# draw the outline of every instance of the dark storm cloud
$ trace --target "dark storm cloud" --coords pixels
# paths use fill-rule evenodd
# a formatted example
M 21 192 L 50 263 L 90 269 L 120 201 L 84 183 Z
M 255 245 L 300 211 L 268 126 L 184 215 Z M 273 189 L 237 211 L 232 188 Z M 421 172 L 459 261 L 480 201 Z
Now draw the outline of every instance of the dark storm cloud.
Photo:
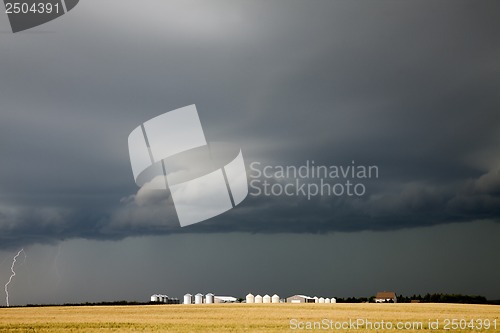
M 115 4 L 89 1 L 80 4 L 71 15 L 43 27 L 56 33 L 1 35 L 0 72 L 1 119 L 0 124 L 0 246 L 7 247 L 34 242 L 47 242 L 74 237 L 112 239 L 144 234 L 234 231 L 320 233 L 335 231 L 386 230 L 482 219 L 499 220 L 500 81 L 500 4 L 495 1 L 443 1 L 368 2 L 364 1 L 184 2 L 147 2 L 147 10 L 138 11 L 134 3 L 122 2 L 119 15 L 107 16 Z M 165 111 L 196 103 L 208 141 L 228 140 L 241 146 L 248 166 L 253 160 L 274 165 L 303 165 L 307 159 L 326 165 L 357 163 L 380 166 L 380 177 L 369 182 L 367 194 L 361 198 L 248 197 L 241 206 L 221 216 L 188 228 L 179 228 L 170 197 L 142 197 L 134 184 L 128 158 L 127 135 L 139 124 Z

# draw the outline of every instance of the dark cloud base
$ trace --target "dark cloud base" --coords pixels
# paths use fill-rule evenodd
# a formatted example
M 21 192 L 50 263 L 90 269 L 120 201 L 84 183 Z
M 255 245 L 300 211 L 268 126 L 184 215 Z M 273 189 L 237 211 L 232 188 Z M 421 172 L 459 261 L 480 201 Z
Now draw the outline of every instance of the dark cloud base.
M 468 181 L 458 187 L 450 186 L 434 186 L 412 183 L 397 190 L 382 194 L 377 193 L 358 198 L 317 196 L 308 200 L 304 197 L 270 196 L 248 196 L 242 204 L 222 215 L 192 226 L 180 228 L 173 204 L 168 192 L 147 198 L 138 204 L 135 195 L 123 201 L 119 207 L 111 208 L 107 211 L 97 211 L 90 207 L 80 210 L 36 209 L 24 210 L 18 215 L 9 217 L 4 213 L 0 215 L 0 219 L 5 225 L 11 218 L 12 226 L 9 230 L 3 230 L 0 243 L 2 248 L 12 248 L 35 243 L 50 243 L 75 238 L 106 240 L 118 240 L 134 236 L 167 234 L 244 232 L 251 233 L 299 233 L 322 234 L 334 232 L 385 231 L 420 227 L 459 222 L 469 222 L 481 220 L 500 222 L 500 173 L 485 174 L 475 181 Z

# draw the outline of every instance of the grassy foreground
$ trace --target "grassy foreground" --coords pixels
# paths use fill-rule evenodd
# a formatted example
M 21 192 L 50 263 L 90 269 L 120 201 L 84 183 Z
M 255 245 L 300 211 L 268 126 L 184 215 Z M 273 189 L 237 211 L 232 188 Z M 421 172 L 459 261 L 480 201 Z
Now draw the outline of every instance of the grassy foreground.
M 110 306 L 51 307 L 29 308 L 0 308 L 0 332 L 151 332 L 327 332 L 397 332 L 401 331 L 418 332 L 500 332 L 500 306 L 488 305 L 428 304 L 255 304 L 251 305 L 241 304 L 208 304 L 202 305 Z M 359 319 L 368 321 L 375 325 L 384 321 L 384 327 L 355 327 L 335 328 L 334 324 L 354 322 Z M 453 329 L 450 321 L 449 330 L 444 330 L 447 319 L 457 319 L 458 326 L 463 318 L 471 327 Z M 394 327 L 399 323 L 422 322 L 421 328 L 407 330 Z M 439 320 L 439 331 L 428 327 L 430 319 L 433 323 Z M 490 327 L 486 329 L 486 320 L 490 320 Z M 387 329 L 388 321 L 393 325 L 392 329 Z M 481 330 L 479 326 L 479 320 L 483 320 Z M 496 328 L 492 325 L 496 318 Z

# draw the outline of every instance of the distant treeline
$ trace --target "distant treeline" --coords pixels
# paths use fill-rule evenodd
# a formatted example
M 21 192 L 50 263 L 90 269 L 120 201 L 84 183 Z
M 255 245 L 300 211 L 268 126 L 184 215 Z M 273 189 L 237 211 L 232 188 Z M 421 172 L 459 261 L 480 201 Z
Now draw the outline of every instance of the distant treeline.
M 398 302 L 404 303 L 408 303 L 414 300 L 427 303 L 451 303 L 474 304 L 488 304 L 488 300 L 483 296 L 472 295 L 450 294 L 429 294 L 429 293 L 423 296 L 419 295 L 414 295 L 410 297 L 398 296 Z
M 131 305 L 129 306 L 138 305 L 153 305 L 162 304 L 164 303 L 152 302 L 146 302 L 128 301 L 122 300 L 120 301 L 111 301 L 95 302 L 75 303 L 53 304 L 28 304 L 24 307 L 40 307 L 63 306 L 124 306 Z
M 430 294 L 428 293 L 423 296 L 421 295 L 406 296 L 400 295 L 397 296 L 397 302 L 402 303 L 418 302 L 427 303 L 448 303 L 471 304 L 495 304 L 500 305 L 500 300 L 488 300 L 483 296 L 472 295 L 452 294 L 446 294 L 438 293 Z M 369 298 L 363 297 L 357 298 L 353 297 L 343 298 L 337 298 L 337 303 L 358 303 L 375 302 L 375 296 Z
M 398 295 L 396 300 L 400 303 L 420 302 L 423 303 L 449 303 L 472 304 L 487 304 L 500 305 L 500 300 L 488 300 L 482 296 L 454 294 L 430 294 L 428 293 L 423 296 L 419 295 L 408 296 Z M 28 304 L 24 307 L 40 307 L 63 306 L 124 306 L 131 305 L 129 306 L 138 305 L 161 305 L 165 303 L 153 302 L 141 302 L 120 300 L 122 301 L 112 301 L 94 302 L 76 303 L 54 304 Z M 337 303 L 363 303 L 374 302 L 375 296 L 369 297 L 370 298 L 365 297 L 355 298 L 357 297 L 340 298 L 336 298 Z M 0 306 L 0 308 L 4 308 L 6 306 Z M 13 306 L 17 308 L 22 306 Z

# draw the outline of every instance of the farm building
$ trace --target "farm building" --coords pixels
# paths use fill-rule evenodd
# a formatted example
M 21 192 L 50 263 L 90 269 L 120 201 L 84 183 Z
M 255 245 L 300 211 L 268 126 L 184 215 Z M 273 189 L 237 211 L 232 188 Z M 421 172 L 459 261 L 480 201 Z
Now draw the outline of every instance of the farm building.
M 237 302 L 238 299 L 234 297 L 230 296 L 214 296 L 214 302 L 217 303 L 233 303 Z
M 189 294 L 185 294 L 184 297 L 184 302 L 182 303 L 187 304 L 192 304 L 192 295 L 188 293 Z
M 312 297 L 307 296 L 303 295 L 295 295 L 287 298 L 287 303 L 315 303 L 315 299 Z
M 397 301 L 397 297 L 395 292 L 390 292 L 385 291 L 381 292 L 377 292 L 375 299 L 375 302 L 378 303 L 396 303 Z
M 176 298 L 170 298 L 166 295 L 160 294 L 155 294 L 150 297 L 150 301 L 155 303 L 174 304 L 179 304 L 179 300 Z
M 166 295 L 159 294 L 155 294 L 151 296 L 150 300 L 151 302 L 162 303 L 168 303 L 169 297 Z
M 212 293 L 207 293 L 209 294 L 204 295 L 200 293 L 196 294 L 193 298 L 193 295 L 188 293 L 184 295 L 184 304 L 202 304 L 225 303 L 233 303 L 237 302 L 237 298 L 230 296 L 216 296 Z
M 209 293 L 207 294 L 206 294 L 205 298 L 205 302 L 206 304 L 210 304 L 214 303 L 214 294 L 210 293 Z
M 259 296 L 261 295 L 254 296 L 253 294 L 249 293 L 246 297 L 246 303 L 250 304 L 259 303 L 280 303 L 280 299 L 278 295 L 274 294 L 272 297 L 267 294 L 264 296 Z
M 195 295 L 195 304 L 201 304 L 203 303 L 204 295 L 200 293 L 199 293 Z

